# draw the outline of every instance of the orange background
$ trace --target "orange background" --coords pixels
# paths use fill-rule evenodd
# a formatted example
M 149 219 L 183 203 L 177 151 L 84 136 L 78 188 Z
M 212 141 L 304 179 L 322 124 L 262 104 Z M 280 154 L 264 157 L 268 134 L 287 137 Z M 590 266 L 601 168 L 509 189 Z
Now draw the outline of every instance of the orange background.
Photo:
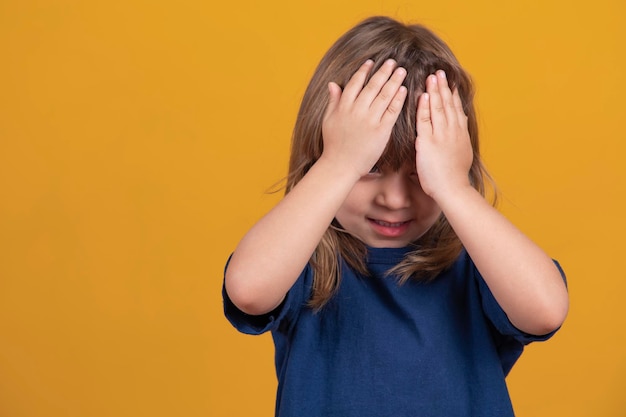
M 623 0 L 494 2 L 489 0 L 459 1 L 326 0 L 297 2 L 288 0 L 227 2 L 142 0 L 76 1 L 3 0 L 0 5 L 0 417 L 273 416 L 275 381 L 270 336 L 254 338 L 238 334 L 222 317 L 220 293 L 224 261 L 246 230 L 281 197 L 263 192 L 285 175 L 290 134 L 301 95 L 321 55 L 339 35 L 364 17 L 379 13 L 425 23 L 446 39 L 475 80 L 486 161 L 503 192 L 502 210 L 564 266 L 569 278 L 572 308 L 563 330 L 550 343 L 531 345 L 508 379 L 518 416 L 622 416 L 626 414 L 625 281 L 619 264 L 624 248 L 625 135 L 624 130 L 626 7 Z

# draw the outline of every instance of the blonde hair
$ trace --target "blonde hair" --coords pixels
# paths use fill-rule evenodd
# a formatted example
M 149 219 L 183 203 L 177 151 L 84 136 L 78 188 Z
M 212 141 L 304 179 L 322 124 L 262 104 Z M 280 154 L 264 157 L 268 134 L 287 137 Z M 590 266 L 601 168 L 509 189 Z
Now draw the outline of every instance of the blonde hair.
M 293 133 L 289 171 L 285 193 L 289 192 L 304 176 L 321 155 L 323 150 L 322 125 L 323 116 L 328 102 L 328 82 L 333 81 L 344 87 L 356 70 L 369 58 L 375 62 L 371 75 L 390 57 L 408 71 L 404 83 L 409 93 L 401 113 L 393 129 L 390 140 L 377 165 L 397 170 L 407 162 L 415 162 L 416 112 L 419 95 L 424 91 L 426 77 L 439 69 L 443 69 L 452 88 L 458 89 L 468 121 L 468 127 L 474 155 L 469 177 L 472 186 L 485 196 L 485 181 L 493 184 L 480 159 L 477 123 L 473 102 L 474 91 L 470 77 L 461 66 L 447 45 L 431 31 L 420 25 L 414 24 L 406 25 L 387 17 L 372 17 L 361 22 L 338 39 L 321 60 L 305 92 L 299 111 Z M 341 275 L 340 258 L 356 271 L 368 275 L 365 259 L 367 252 L 365 244 L 345 231 L 334 221 L 321 239 L 310 261 L 314 270 L 314 279 L 310 306 L 318 310 L 330 299 L 338 287 Z M 403 260 L 388 272 L 398 275 L 400 284 L 411 278 L 430 281 L 453 263 L 462 249 L 462 245 L 445 217 L 441 215 L 434 225 L 415 243 L 415 249 L 405 256 Z

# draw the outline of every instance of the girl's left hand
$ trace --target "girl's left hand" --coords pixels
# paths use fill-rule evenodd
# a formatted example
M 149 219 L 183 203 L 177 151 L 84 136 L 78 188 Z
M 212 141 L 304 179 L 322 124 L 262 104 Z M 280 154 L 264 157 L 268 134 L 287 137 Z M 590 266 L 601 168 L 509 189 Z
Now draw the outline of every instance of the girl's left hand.
M 457 89 L 450 91 L 444 71 L 440 70 L 435 74 L 431 75 L 426 80 L 426 92 L 420 96 L 417 111 L 417 137 L 415 145 L 416 151 L 416 168 L 421 185 L 425 193 L 435 200 L 444 195 L 449 195 L 460 187 L 470 186 L 468 174 L 473 160 L 473 151 L 468 130 L 467 117 L 464 112 L 461 100 Z

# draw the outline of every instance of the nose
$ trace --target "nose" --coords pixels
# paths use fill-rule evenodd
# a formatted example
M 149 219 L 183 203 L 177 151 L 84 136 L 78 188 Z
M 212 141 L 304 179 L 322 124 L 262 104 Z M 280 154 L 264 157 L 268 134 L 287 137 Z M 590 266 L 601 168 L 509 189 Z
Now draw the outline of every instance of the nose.
M 377 203 L 390 209 L 395 210 L 403 209 L 409 207 L 411 203 L 411 180 L 401 173 L 397 172 L 393 172 L 385 175 L 385 177 L 381 183 L 381 187 L 377 196 Z

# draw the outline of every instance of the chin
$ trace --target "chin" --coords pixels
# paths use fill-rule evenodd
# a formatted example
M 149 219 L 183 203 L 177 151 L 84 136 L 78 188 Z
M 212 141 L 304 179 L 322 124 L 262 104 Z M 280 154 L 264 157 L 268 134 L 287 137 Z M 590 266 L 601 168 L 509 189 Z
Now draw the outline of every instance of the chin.
M 411 242 L 403 241 L 378 241 L 374 242 L 364 242 L 369 246 L 375 248 L 402 248 L 407 246 L 412 243 Z

